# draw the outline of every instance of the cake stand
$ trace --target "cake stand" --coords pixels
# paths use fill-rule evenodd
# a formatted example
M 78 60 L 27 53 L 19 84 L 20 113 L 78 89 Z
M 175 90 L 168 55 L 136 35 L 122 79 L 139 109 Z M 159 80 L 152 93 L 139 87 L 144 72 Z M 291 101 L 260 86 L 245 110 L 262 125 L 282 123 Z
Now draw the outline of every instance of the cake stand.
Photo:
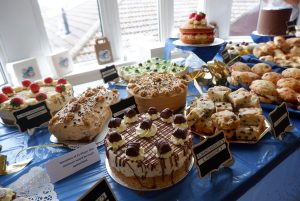
M 208 61 L 212 60 L 222 47 L 225 43 L 225 41 L 224 40 L 219 38 L 215 38 L 214 42 L 210 44 L 186 44 L 181 41 L 182 40 L 177 40 L 173 41 L 173 44 L 176 48 L 181 49 L 186 51 L 190 51 L 194 53 L 196 55 L 202 60 L 207 63 Z

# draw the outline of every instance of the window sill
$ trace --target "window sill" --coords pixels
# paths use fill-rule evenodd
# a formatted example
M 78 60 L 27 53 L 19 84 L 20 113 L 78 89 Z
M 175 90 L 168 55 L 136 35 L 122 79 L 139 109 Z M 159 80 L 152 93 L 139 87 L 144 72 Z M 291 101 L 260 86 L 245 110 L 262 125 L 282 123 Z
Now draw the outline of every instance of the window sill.
M 114 65 L 117 67 L 125 65 L 130 65 L 135 63 L 134 61 L 130 61 L 118 60 L 114 61 L 114 62 L 101 65 L 98 64 L 96 60 L 92 60 L 94 61 L 83 62 L 85 63 L 74 64 L 74 68 L 72 72 L 64 76 L 73 86 L 85 83 L 102 79 L 99 70 L 104 68 L 107 66 Z

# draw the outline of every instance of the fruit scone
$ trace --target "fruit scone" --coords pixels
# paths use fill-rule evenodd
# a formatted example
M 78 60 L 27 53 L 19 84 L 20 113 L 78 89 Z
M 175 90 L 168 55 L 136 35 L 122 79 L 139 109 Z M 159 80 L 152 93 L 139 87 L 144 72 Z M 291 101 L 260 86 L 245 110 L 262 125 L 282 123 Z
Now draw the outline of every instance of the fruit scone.
M 116 103 L 119 99 L 119 94 L 117 90 L 109 90 L 102 86 L 87 89 L 83 94 L 76 98 L 74 98 L 62 109 L 50 120 L 49 125 L 49 130 L 58 140 L 62 141 L 66 140 L 77 141 L 92 141 L 102 130 L 107 121 L 111 118 L 111 111 L 109 105 Z
M 52 115 L 53 115 L 63 107 L 73 96 L 73 92 L 72 85 L 68 81 L 63 78 L 56 80 L 50 77 L 48 77 L 43 80 L 39 80 L 32 83 L 30 80 L 22 80 L 22 86 L 13 87 L 7 86 L 2 87 L 2 93 L 0 93 L 0 116 L 5 124 L 14 125 L 15 123 L 15 118 L 13 114 L 14 112 L 32 105 L 35 105 L 44 100 L 46 104 Z
M 204 94 L 199 98 L 193 101 L 187 116 L 187 120 L 188 124 L 195 133 L 203 134 L 208 136 L 218 132 L 223 131 L 227 139 L 234 140 L 256 140 L 265 128 L 264 119 L 259 103 L 259 98 L 254 94 L 242 88 L 232 92 L 231 89 L 223 86 L 216 86 L 209 89 L 207 94 Z

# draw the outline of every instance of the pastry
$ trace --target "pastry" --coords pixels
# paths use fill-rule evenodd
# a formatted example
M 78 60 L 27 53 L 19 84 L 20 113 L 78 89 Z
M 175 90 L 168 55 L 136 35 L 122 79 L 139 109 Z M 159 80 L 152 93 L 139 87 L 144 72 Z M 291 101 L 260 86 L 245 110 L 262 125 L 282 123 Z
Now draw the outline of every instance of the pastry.
M 2 93 L 0 93 L 0 116 L 4 123 L 11 125 L 15 125 L 15 118 L 13 112 L 23 109 L 31 105 L 34 105 L 39 103 L 44 100 L 52 116 L 63 107 L 73 96 L 73 90 L 71 84 L 64 79 L 55 80 L 50 77 L 48 77 L 43 80 L 39 80 L 33 83 L 29 80 L 22 80 L 22 86 L 13 87 L 7 86 L 2 87 Z
M 272 83 L 276 85 L 279 79 L 280 80 L 282 77 L 282 75 L 278 73 L 274 72 L 267 72 L 266 74 L 265 72 L 261 78 L 263 80 L 271 81 Z
M 251 69 L 252 72 L 258 74 L 260 76 L 261 76 L 265 73 L 270 72 L 272 71 L 272 67 L 270 65 L 263 63 L 257 63 L 259 64 L 255 64 Z
M 279 88 L 283 88 L 285 87 L 290 88 L 297 92 L 300 92 L 300 82 L 297 80 L 293 78 L 283 78 L 279 80 L 278 79 L 277 86 Z
M 147 137 L 136 135 L 136 130 L 145 120 L 145 114 L 138 114 L 138 121 L 128 125 L 125 131 L 121 134 L 127 142 L 115 150 L 111 145 L 109 139 L 110 135 L 107 135 L 104 142 L 108 164 L 113 174 L 120 180 L 130 187 L 137 189 L 154 189 L 166 187 L 171 185 L 182 179 L 187 174 L 192 158 L 192 138 L 189 130 L 187 129 L 175 128 L 172 126 L 174 122 L 170 123 L 165 123 L 159 118 L 152 121 L 152 125 L 157 126 L 157 131 L 155 135 Z
M 206 14 L 201 12 L 199 13 L 195 13 L 195 12 L 190 14 L 188 22 L 181 27 L 180 28 L 180 39 L 183 43 L 190 44 L 206 44 L 213 43 L 214 41 L 214 27 L 207 25 L 207 22 L 205 18 Z
M 251 93 L 243 88 L 241 88 L 233 92 L 231 92 L 228 96 L 229 101 L 230 101 L 235 108 L 245 107 L 247 103 L 248 104 L 251 101 L 252 95 Z
M 226 101 L 227 94 L 228 95 L 231 91 L 231 89 L 227 87 L 221 86 L 215 86 L 213 87 L 208 89 L 208 95 L 209 99 L 213 100 L 214 101 Z
M 215 102 L 216 112 L 225 111 L 223 110 L 233 111 L 233 109 L 231 103 L 225 102 Z
M 193 131 L 197 133 L 202 133 L 208 135 L 213 135 L 215 132 L 215 127 L 212 120 L 210 119 L 212 118 L 208 118 L 204 119 L 200 119 L 195 122 L 192 127 Z
M 288 102 L 293 104 L 297 104 L 296 105 L 300 103 L 297 98 L 298 98 L 300 94 L 293 90 L 293 89 L 285 87 L 281 88 L 278 88 L 277 91 L 279 96 L 283 101 Z
M 219 130 L 229 130 L 236 129 L 238 126 L 239 128 L 240 121 L 238 116 L 234 113 L 230 111 L 225 110 L 225 111 L 218 112 L 213 114 L 211 117 L 212 120 L 215 127 Z
M 255 73 L 251 72 L 247 72 L 233 71 L 231 74 L 231 75 L 235 81 L 236 80 L 239 83 L 241 83 L 249 85 L 255 80 L 259 79 L 261 77 Z
M 270 103 L 277 102 L 278 100 L 278 94 L 276 90 L 276 87 L 272 82 L 264 80 L 254 80 L 250 86 L 251 91 L 252 91 L 259 96 L 261 102 L 265 102 Z
M 92 141 L 102 130 L 107 121 L 111 118 L 111 113 L 109 105 L 116 103 L 119 99 L 119 95 L 117 90 L 108 90 L 102 86 L 91 89 L 86 90 L 83 94 L 76 98 L 74 98 L 64 107 L 50 120 L 49 125 L 49 132 L 53 134 L 59 141 L 69 140 L 74 141 Z M 121 132 L 123 128 L 117 129 L 122 126 L 116 126 L 119 122 L 116 121 L 115 124 L 110 123 L 109 127 L 115 127 L 117 132 Z
M 152 106 L 156 108 L 159 112 L 168 107 L 169 108 L 175 111 L 180 109 L 184 107 L 186 102 L 187 86 L 186 82 L 182 79 L 178 78 L 171 74 L 157 73 L 152 73 L 145 75 L 136 77 L 130 80 L 128 84 L 127 90 L 130 95 L 133 95 L 137 104 L 139 112 L 146 112 Z
M 128 82 L 131 79 L 137 76 L 139 76 L 155 72 L 162 73 L 166 73 L 173 74 L 177 77 L 181 77 L 187 73 L 187 67 L 183 65 L 178 65 L 175 63 L 157 58 L 152 58 L 142 63 L 136 64 L 138 65 L 133 65 L 125 66 L 118 68 L 118 73 L 120 77 L 124 80 Z
M 240 108 L 239 111 L 238 116 L 240 119 L 240 124 L 246 126 L 257 126 L 261 125 L 264 121 L 264 118 L 262 114 L 262 110 L 259 108 Z
M 298 80 L 300 80 L 300 69 L 294 68 L 288 68 L 290 69 L 285 69 L 282 73 L 283 77 L 288 78 L 294 78 Z
M 234 64 L 230 66 L 230 70 L 233 71 L 249 72 L 251 71 L 251 68 L 246 64 L 241 62 L 238 62 L 234 63 Z
M 238 140 L 255 141 L 258 139 L 261 133 L 261 131 L 260 127 L 256 126 L 240 126 L 240 127 L 236 129 L 236 139 Z
M 274 63 L 274 57 L 270 55 L 265 55 L 267 56 L 260 56 L 259 59 L 263 61 L 272 62 Z

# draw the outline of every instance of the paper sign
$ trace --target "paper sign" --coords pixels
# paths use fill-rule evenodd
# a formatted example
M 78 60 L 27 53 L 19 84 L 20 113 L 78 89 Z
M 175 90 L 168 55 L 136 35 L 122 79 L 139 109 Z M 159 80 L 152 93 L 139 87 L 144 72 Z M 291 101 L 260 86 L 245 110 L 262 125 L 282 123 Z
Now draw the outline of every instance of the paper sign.
M 230 56 L 227 50 L 228 49 L 226 49 L 222 51 L 221 55 L 223 59 L 223 61 L 226 65 L 227 64 L 229 63 L 231 59 L 230 60 Z
M 48 161 L 45 165 L 47 171 L 50 177 L 52 183 L 54 183 L 75 173 L 82 169 L 83 169 L 91 165 L 100 160 L 100 157 L 97 149 L 97 145 L 94 142 L 87 145 L 81 147 L 58 158 Z
M 116 199 L 112 191 L 110 186 L 105 177 L 104 177 L 98 182 L 89 190 L 80 198 L 79 197 L 78 201 L 116 201 Z
M 130 108 L 134 109 L 137 113 L 139 113 L 137 107 L 137 105 L 133 96 L 130 97 L 126 99 L 123 99 L 117 103 L 110 106 L 111 112 L 112 110 L 112 115 L 115 119 L 117 117 L 121 118 L 123 117 L 126 110 L 126 109 Z
M 288 21 L 290 22 L 286 22 L 287 28 L 287 34 L 295 34 L 296 30 L 295 28 L 295 24 L 294 21 Z
M 113 66 L 107 66 L 106 68 L 102 69 L 100 69 L 100 73 L 104 81 L 104 83 L 106 83 L 114 80 L 118 78 L 119 78 L 119 76 L 116 69 L 115 65 L 111 65 Z
M 284 101 L 281 105 L 276 107 L 269 115 L 271 122 L 271 126 L 274 134 L 276 138 L 282 138 L 282 137 L 285 133 L 287 130 L 287 128 L 291 127 L 291 125 L 289 115 L 287 108 L 287 106 L 285 102 Z
M 213 136 L 209 137 L 208 137 L 202 142 L 199 144 L 194 146 L 193 149 L 193 154 L 196 162 L 195 163 L 197 168 L 198 168 L 199 175 L 202 179 L 203 178 L 209 174 L 214 171 L 217 171 L 220 167 L 220 166 L 229 162 L 233 159 L 230 152 L 228 143 L 223 132 L 218 133 Z
M 13 113 L 14 117 L 15 117 L 17 126 L 18 126 L 20 131 L 23 132 L 29 129 L 31 129 L 37 127 L 38 127 L 46 122 L 48 122 L 52 117 L 52 116 L 45 102 L 41 102 L 35 105 L 29 106 L 23 109 L 17 111 Z

